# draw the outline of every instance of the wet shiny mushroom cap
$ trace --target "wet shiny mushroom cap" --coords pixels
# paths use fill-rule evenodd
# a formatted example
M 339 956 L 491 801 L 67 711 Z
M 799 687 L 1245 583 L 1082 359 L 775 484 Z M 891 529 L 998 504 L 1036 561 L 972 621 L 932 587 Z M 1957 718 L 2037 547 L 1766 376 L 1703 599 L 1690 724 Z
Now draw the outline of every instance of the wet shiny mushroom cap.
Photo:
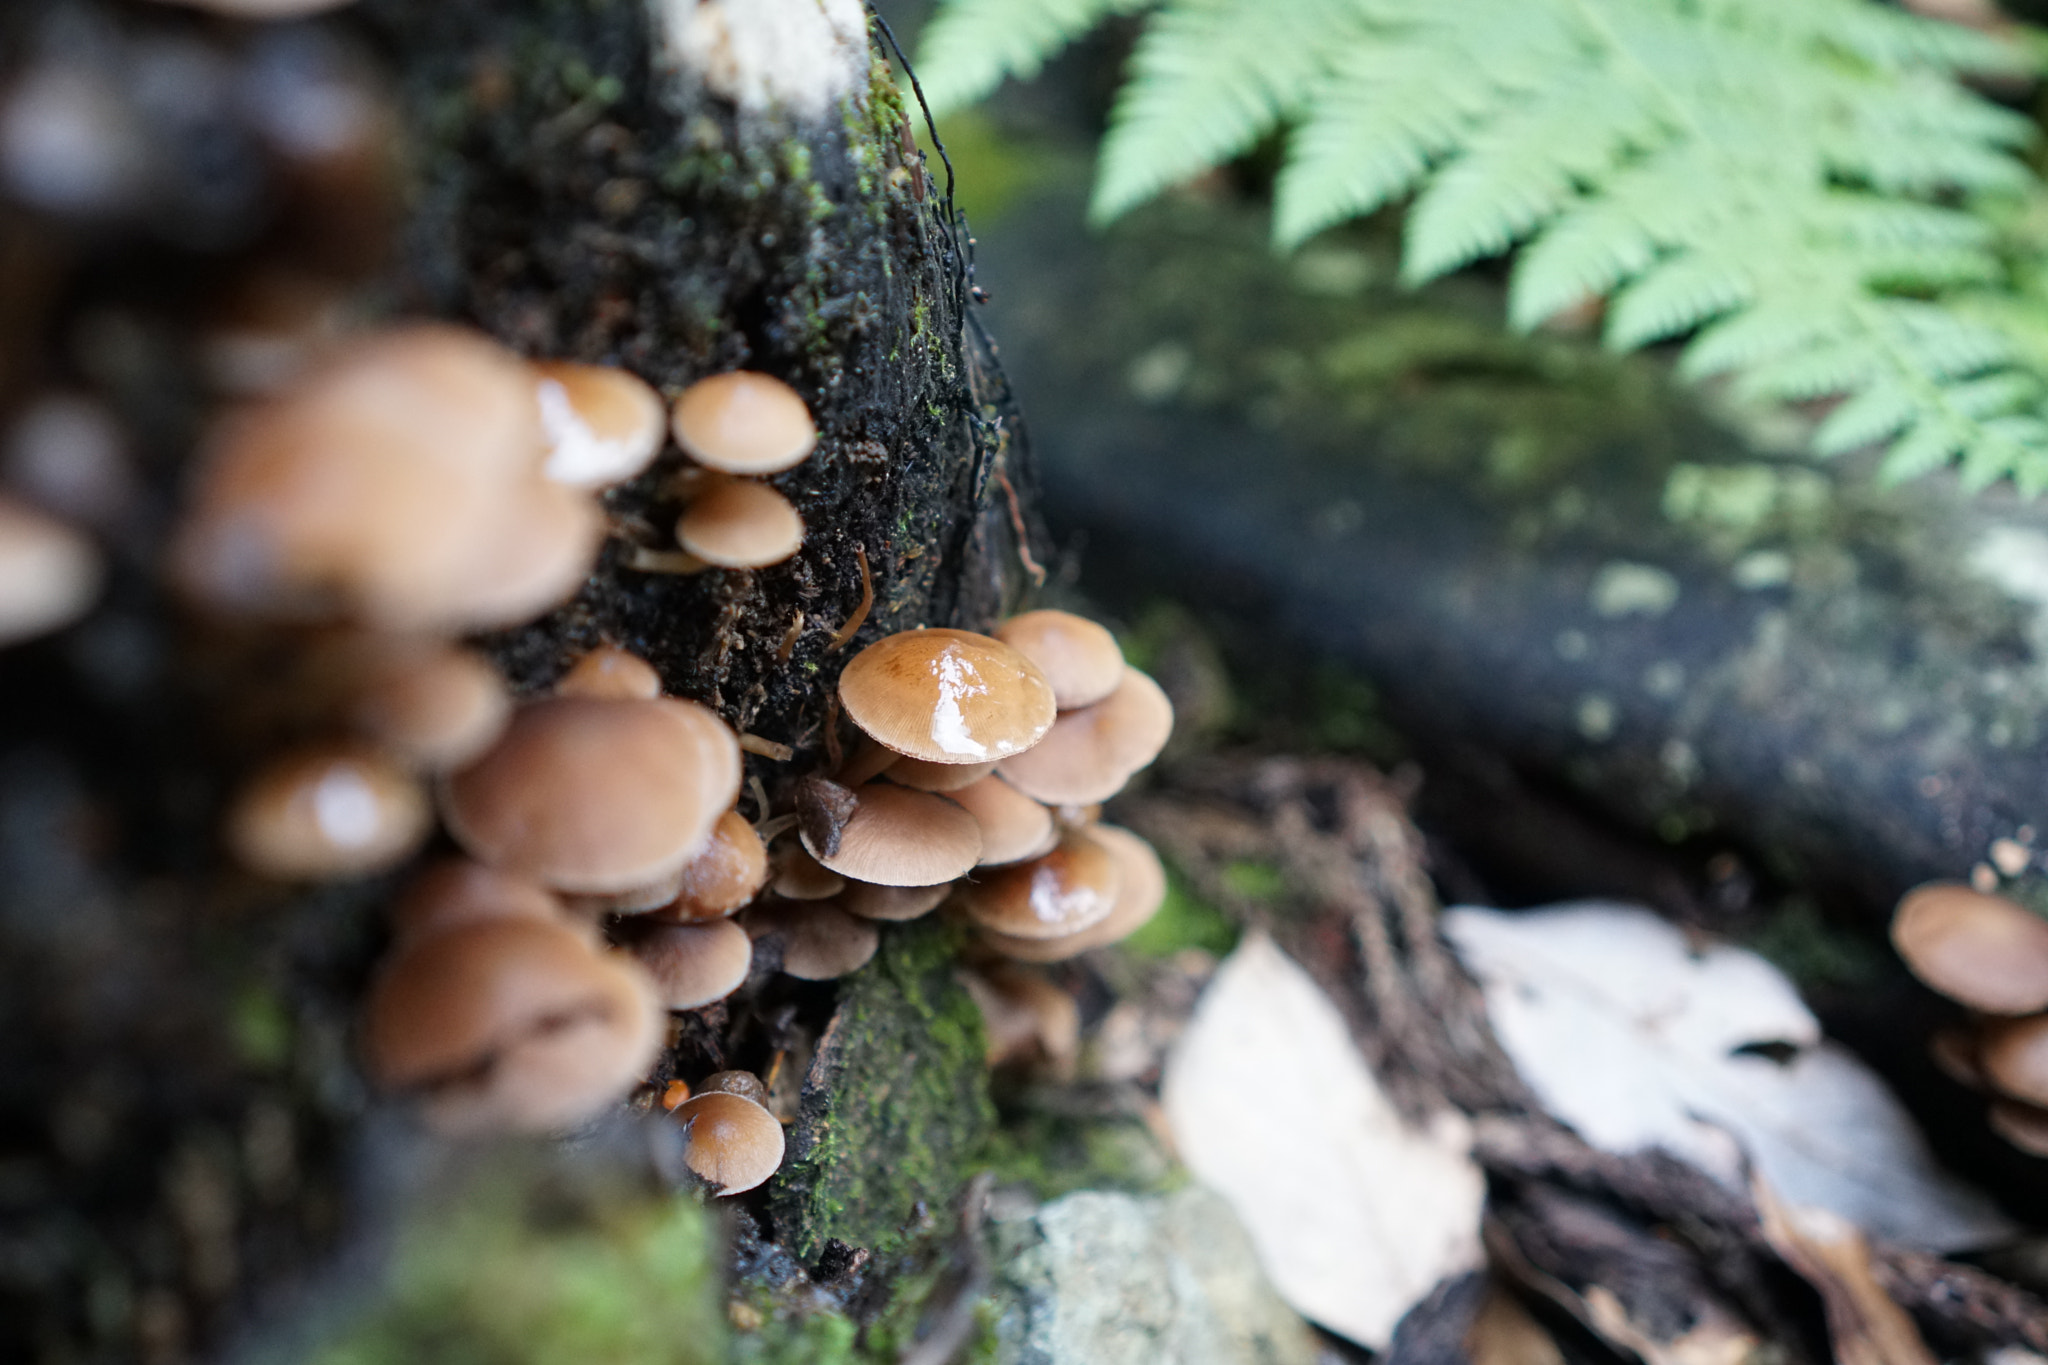
M 691 1170 L 712 1185 L 720 1196 L 739 1194 L 763 1184 L 781 1166 L 785 1140 L 780 1125 L 764 1106 L 740 1095 L 720 1090 L 694 1096 L 672 1111 L 677 1122 L 684 1125 L 689 1136 L 684 1159 Z
M 660 395 L 641 378 L 621 368 L 552 360 L 533 365 L 539 411 L 548 446 L 542 471 L 549 480 L 573 487 L 600 488 L 629 480 L 645 469 L 659 451 L 667 435 L 666 411 Z
M 1034 860 L 978 874 L 977 880 L 961 884 L 955 900 L 975 922 L 985 929 L 1025 939 L 1055 939 L 1074 934 L 1106 919 L 1114 910 L 1121 884 L 1122 868 L 1108 846 L 1087 832 L 1069 831 L 1052 852 Z
M 423 790 L 402 768 L 380 753 L 349 742 L 308 746 L 270 759 L 246 782 L 228 809 L 225 838 L 238 861 L 252 872 L 280 879 L 321 879 L 360 876 L 397 865 L 422 844 L 432 826 L 431 809 Z
M 1890 928 L 1893 945 L 1917 977 L 1934 989 L 1974 1009 L 1991 1014 L 2018 1015 L 2048 1009 L 2048 922 L 2012 901 L 1953 883 L 1918 887 L 1901 900 Z
M 0 647 L 60 629 L 85 615 L 99 595 L 104 573 L 101 555 L 91 540 L 68 526 L 11 498 L 0 496 Z
M 860 968 L 872 958 L 880 942 L 875 924 L 852 915 L 829 902 L 771 901 L 754 907 L 746 914 L 746 931 L 757 940 L 772 936 L 780 939 L 782 972 L 800 979 L 817 981 L 837 979 Z
M 661 1013 L 645 974 L 617 955 L 595 951 L 584 936 L 570 926 L 523 918 L 486 919 L 424 937 L 388 957 L 372 987 L 365 1009 L 361 1042 L 366 1069 L 380 1089 L 419 1095 L 430 1123 L 445 1133 L 475 1133 L 503 1128 L 554 1132 L 584 1121 L 626 1094 L 654 1061 L 665 1033 Z
M 735 475 L 768 475 L 792 468 L 807 458 L 816 444 L 817 432 L 808 408 L 794 389 L 772 376 L 748 371 L 735 371 L 706 378 L 687 387 L 674 406 L 672 426 L 679 444 L 699 464 Z
M 2048 1106 L 2048 1013 L 2015 1020 L 1996 1021 L 1985 1027 L 1978 1059 L 1985 1077 L 2003 1094 L 2032 1104 Z
M 622 931 L 627 949 L 649 974 L 665 1008 L 678 1011 L 701 1008 L 724 998 L 744 984 L 752 965 L 752 940 L 744 929 L 729 919 L 682 924 L 649 918 L 633 921 Z
M 1066 960 L 1081 953 L 1122 940 L 1149 921 L 1163 903 L 1167 889 L 1166 875 L 1154 849 L 1140 837 L 1117 826 L 1095 825 L 1088 830 L 1090 836 L 1109 850 L 1119 866 L 1119 883 L 1114 905 L 1107 917 L 1072 934 L 1054 938 L 1029 938 L 984 929 L 983 941 L 1003 955 L 1022 962 L 1048 963 Z
M 626 650 L 613 646 L 602 646 L 592 650 L 576 662 L 556 685 L 556 695 L 609 699 L 654 699 L 662 694 L 661 678 L 649 662 Z
M 480 759 L 450 775 L 443 783 L 440 803 L 452 834 L 478 860 L 526 875 L 559 890 L 601 895 L 643 886 L 678 871 L 702 847 L 716 821 L 737 797 L 741 768 L 737 738 L 714 713 L 693 703 L 675 700 L 608 700 L 555 696 L 520 707 L 501 740 Z
M 838 850 L 828 856 L 804 833 L 804 846 L 823 866 L 850 879 L 887 886 L 925 886 L 951 881 L 974 867 L 981 851 L 981 830 L 971 814 L 946 797 L 876 782 L 857 789 L 858 807 L 840 830 Z
M 558 923 L 562 917 L 562 905 L 544 886 L 463 858 L 450 857 L 435 861 L 415 875 L 394 902 L 388 914 L 394 939 L 404 942 L 481 921 L 514 918 Z
M 805 531 L 801 516 L 781 493 L 764 484 L 734 479 L 715 482 L 692 499 L 676 523 L 676 539 L 681 548 L 708 564 L 721 568 L 744 569 L 764 567 L 786 561 L 802 547 Z
M 998 777 L 988 776 L 949 795 L 975 818 L 983 834 L 979 866 L 997 866 L 1036 857 L 1048 852 L 1057 838 L 1053 814 L 1047 807 L 1020 792 Z
M 1171 734 L 1173 715 L 1171 703 L 1150 677 L 1126 665 L 1121 683 L 1108 698 L 1090 706 L 1062 713 L 1043 740 L 1028 752 L 1004 760 L 997 772 L 1029 796 L 1051 805 L 1081 805 L 1105 800 L 1121 789 L 1132 775 L 1155 760 Z
M 866 733 L 889 750 L 931 763 L 978 764 L 1019 754 L 1039 742 L 1053 725 L 1056 709 L 1052 687 L 1039 670 L 1015 650 L 990 637 L 957 630 L 934 628 L 897 633 L 868 646 L 849 663 L 840 678 L 839 695 L 846 714 Z
M 717 919 L 732 915 L 752 900 L 768 880 L 767 850 L 751 824 L 736 811 L 727 811 L 718 818 L 707 844 L 683 867 L 676 895 L 656 912 L 660 918 L 679 920 Z
M 1125 663 L 1119 646 L 1109 631 L 1097 623 L 1069 612 L 1047 609 L 1024 613 L 1006 620 L 994 631 L 995 637 L 1012 646 L 1038 666 L 1052 684 L 1059 709 L 1065 711 L 1097 703 L 1114 692 L 1122 680 Z

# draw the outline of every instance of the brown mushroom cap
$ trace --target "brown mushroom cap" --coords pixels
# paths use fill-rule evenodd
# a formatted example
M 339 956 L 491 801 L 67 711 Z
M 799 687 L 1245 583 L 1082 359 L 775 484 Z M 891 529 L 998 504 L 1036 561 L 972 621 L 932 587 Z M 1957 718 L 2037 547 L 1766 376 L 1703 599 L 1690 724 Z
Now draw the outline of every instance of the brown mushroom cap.
M 735 371 L 706 378 L 689 386 L 675 403 L 672 426 L 680 446 L 700 464 L 735 475 L 765 475 L 784 471 L 802 462 L 814 447 L 818 436 L 810 413 L 797 391 L 774 377 L 750 371 Z
M 576 488 L 600 488 L 629 480 L 646 468 L 659 451 L 666 436 L 666 414 L 662 398 L 648 383 L 628 371 L 615 367 L 556 361 L 533 365 L 540 416 L 549 446 L 543 469 L 547 479 Z
M 1020 938 L 1053 939 L 1075 934 L 1107 918 L 1115 908 L 1122 877 L 1120 862 L 1107 845 L 1086 832 L 1070 830 L 1052 852 L 1034 860 L 998 869 L 960 887 L 955 898 L 973 920 L 985 929 Z
M 431 809 L 424 793 L 412 778 L 382 754 L 351 744 L 322 744 L 287 753 L 268 762 L 245 785 L 228 810 L 225 837 L 236 858 L 251 871 L 281 879 L 332 878 L 364 875 L 396 865 L 418 848 L 431 828 Z
M 919 790 L 949 795 L 979 781 L 995 771 L 996 761 L 971 764 L 934 763 L 898 755 L 888 763 L 885 770 L 890 781 Z
M 2048 1109 L 2007 1099 L 1993 1100 L 1987 1113 L 1987 1121 L 1992 1130 L 2021 1151 L 2037 1157 L 2048 1157 Z
M 806 980 L 833 980 L 857 970 L 871 959 L 879 946 L 879 935 L 873 923 L 857 918 L 827 901 L 769 901 L 750 909 L 745 918 L 746 932 L 756 940 L 773 936 L 781 939 L 783 973 Z
M 529 370 L 521 360 L 477 333 L 437 324 L 390 329 L 345 347 L 280 395 L 232 416 L 217 429 L 201 459 L 192 507 L 172 553 L 181 582 L 216 607 L 286 616 L 358 614 L 387 625 L 436 628 L 471 624 L 467 598 L 478 586 L 477 560 L 503 548 L 509 529 L 526 532 L 518 507 L 531 488 L 544 487 L 537 470 L 541 436 Z
M 13 499 L 0 496 L 0 646 L 57 630 L 85 615 L 99 595 L 103 574 L 101 554 L 89 539 L 64 524 Z
M 739 1096 L 767 1108 L 769 1101 L 769 1092 L 765 1084 L 754 1073 L 742 1070 L 725 1070 L 706 1077 L 696 1086 L 696 1093 L 725 1093 Z
M 1071 1064 L 1079 1052 L 1080 1014 L 1074 998 L 1054 983 L 1037 974 L 996 964 L 982 972 L 962 972 L 960 979 L 980 1009 L 987 1036 L 986 1064 L 992 1067 L 1042 1057 L 1060 1068 Z
M 865 732 L 890 750 L 932 763 L 981 763 L 1021 753 L 1040 741 L 1051 727 L 1056 713 L 1053 690 L 1041 672 L 1018 652 L 990 637 L 957 630 L 934 628 L 897 633 L 868 646 L 847 665 L 840 678 L 839 695 L 847 715 Z
M 996 777 L 988 776 L 949 795 L 974 817 L 982 833 L 982 851 L 978 866 L 997 866 L 1040 856 L 1049 851 L 1057 838 L 1052 811 Z
M 689 1134 L 684 1160 L 691 1170 L 714 1186 L 721 1197 L 754 1189 L 771 1177 L 781 1164 L 785 1139 L 780 1125 L 765 1107 L 749 1099 L 722 1090 L 694 1096 L 672 1112 Z
M 1105 800 L 1120 790 L 1134 773 L 1153 762 L 1171 734 L 1173 715 L 1170 701 L 1148 676 L 1126 665 L 1121 683 L 1107 699 L 1087 707 L 1063 713 L 1042 741 L 1029 751 L 1004 760 L 997 771 L 1020 790 L 1049 805 L 1084 804 Z
M 599 508 L 588 496 L 576 490 L 534 479 L 501 515 L 495 536 L 446 584 L 430 616 L 454 628 L 477 630 L 520 624 L 542 614 L 574 596 L 588 578 L 605 535 L 605 521 Z
M 699 920 L 722 918 L 734 914 L 756 896 L 768 879 L 767 850 L 751 824 L 735 810 L 720 815 L 705 846 L 683 867 L 676 896 L 657 912 L 660 919 Z
M 622 915 L 635 915 L 654 911 L 666 906 L 674 900 L 682 885 L 682 869 L 677 869 L 647 883 L 613 892 L 597 894 L 570 894 L 565 897 L 566 903 L 573 909 L 589 916 Z
M 466 859 L 450 857 L 436 861 L 414 876 L 388 911 L 394 938 L 403 942 L 480 921 L 511 918 L 558 922 L 562 917 L 560 903 L 545 888 L 527 880 Z
M 556 684 L 556 695 L 616 699 L 653 699 L 662 695 L 661 677 L 651 665 L 637 655 L 613 646 L 601 646 L 584 655 Z
M 892 886 L 927 886 L 956 879 L 975 865 L 981 850 L 981 831 L 973 816 L 949 798 L 882 783 L 870 783 L 857 789 L 858 806 L 841 829 L 837 853 L 823 856 L 808 834 L 801 835 L 805 848 L 828 869 L 859 881 Z
M 603 894 L 644 886 L 680 869 L 702 846 L 717 819 L 737 798 L 741 769 L 737 739 L 715 713 L 693 703 L 675 700 L 612 700 L 556 697 L 531 702 L 519 708 L 502 739 L 482 758 L 444 779 L 441 802 L 450 831 L 472 854 L 490 865 L 515 870 L 560 890 Z
M 914 887 L 883 886 L 850 880 L 834 900 L 842 909 L 864 919 L 892 922 L 907 921 L 922 917 L 938 907 L 951 892 L 951 883 Z
M 1121 684 L 1125 662 L 1116 640 L 1106 628 L 1085 618 L 1063 611 L 1046 609 L 1027 612 L 1004 621 L 993 634 L 1023 654 L 1041 669 L 1053 686 L 1058 708 L 1063 711 L 1091 705 L 1108 697 Z
M 822 865 L 803 847 L 787 844 L 776 860 L 777 864 L 771 887 L 775 894 L 790 900 L 823 900 L 838 895 L 846 885 L 844 877 Z
M 1978 1059 L 1985 1075 L 1993 1086 L 2008 1096 L 2039 1105 L 2048 1105 L 2048 1013 L 2015 1020 L 1989 1022 L 1984 1029 Z
M 1901 900 L 1891 926 L 1892 942 L 1913 973 L 1934 989 L 1974 1009 L 1991 1014 L 2018 1015 L 2048 1009 L 2048 922 L 2012 901 L 1955 884 L 1934 884 L 1916 888 Z
M 677 544 L 702 561 L 721 568 L 745 569 L 769 566 L 792 557 L 801 547 L 806 529 L 798 512 L 782 494 L 765 484 L 735 479 L 718 482 L 694 498 L 676 522 Z
M 425 937 L 387 958 L 367 1000 L 363 1030 L 363 1057 L 372 1080 L 385 1089 L 423 1092 L 432 1126 L 447 1132 L 476 1132 L 499 1128 L 558 1130 L 586 1119 L 628 1092 L 656 1057 L 665 1032 L 647 977 L 616 955 L 593 951 L 584 937 L 568 925 L 524 918 L 486 919 Z
M 627 949 L 649 973 L 665 1008 L 680 1011 L 700 1008 L 724 998 L 744 984 L 752 965 L 752 942 L 746 931 L 730 920 L 678 923 L 649 918 L 632 921 L 625 933 Z
M 1090 828 L 1089 835 L 1108 848 L 1118 863 L 1120 874 L 1115 904 L 1107 917 L 1077 932 L 1057 938 L 1028 938 L 984 929 L 983 940 L 1003 955 L 1023 962 L 1048 963 L 1066 960 L 1083 952 L 1122 940 L 1151 919 L 1163 902 L 1168 888 L 1165 873 L 1154 849 L 1140 837 L 1117 826 L 1099 825 Z
M 398 641 L 380 637 L 360 654 L 348 716 L 360 732 L 420 768 L 435 772 L 460 765 L 478 756 L 494 742 L 511 717 L 511 696 L 490 660 L 475 651 L 428 640 Z

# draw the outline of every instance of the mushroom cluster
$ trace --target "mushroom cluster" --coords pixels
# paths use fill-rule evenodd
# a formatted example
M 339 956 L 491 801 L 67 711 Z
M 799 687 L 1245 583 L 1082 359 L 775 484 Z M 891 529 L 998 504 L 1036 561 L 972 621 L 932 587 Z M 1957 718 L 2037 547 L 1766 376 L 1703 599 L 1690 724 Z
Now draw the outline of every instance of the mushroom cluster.
M 2011 900 L 1963 885 L 1942 883 L 1918 887 L 1900 900 L 1890 929 L 1893 944 L 1912 972 L 1931 988 L 1969 1008 L 1975 1017 L 1965 1026 L 1936 1035 L 1933 1056 L 1955 1079 L 1993 1094 L 1988 1120 L 1993 1130 L 2030 1155 L 2048 1156 L 2048 920 Z

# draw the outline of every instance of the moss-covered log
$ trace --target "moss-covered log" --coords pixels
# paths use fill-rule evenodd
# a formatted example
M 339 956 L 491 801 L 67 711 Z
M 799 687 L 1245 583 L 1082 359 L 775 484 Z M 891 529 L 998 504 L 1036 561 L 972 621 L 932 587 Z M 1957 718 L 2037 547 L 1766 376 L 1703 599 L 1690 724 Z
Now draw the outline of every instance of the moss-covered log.
M 800 555 L 769 570 L 676 575 L 630 569 L 631 549 L 668 546 L 678 453 L 605 498 L 614 533 L 583 592 L 544 619 L 483 641 L 517 692 L 545 689 L 579 652 L 602 640 L 644 653 L 673 693 L 712 704 L 737 728 L 795 748 L 790 761 L 748 760 L 772 803 L 837 749 L 831 682 L 862 643 L 912 624 L 989 625 L 1027 585 L 1032 484 L 999 366 L 970 314 L 968 263 L 944 183 L 927 172 L 879 39 L 858 3 L 647 4 L 644 0 L 372 0 L 311 24 L 269 29 L 120 0 L 36 0 L 0 16 L 7 99 L 55 72 L 122 150 L 120 196 L 65 197 L 0 164 L 0 395 L 16 410 L 59 388 L 86 396 L 122 430 L 133 498 L 99 532 L 112 572 L 101 606 L 72 630 L 0 653 L 0 971 L 0 1358 L 44 1361 L 184 1361 L 231 1341 L 252 1321 L 294 1320 L 342 1246 L 364 1244 L 365 1191 L 388 1190 L 411 1147 L 364 1138 L 388 1119 L 364 1093 L 351 1058 L 350 1013 L 378 949 L 392 879 L 298 890 L 248 879 L 218 851 L 219 812 L 237 777 L 273 737 L 248 723 L 249 699 L 277 687 L 277 641 L 229 654 L 188 620 L 157 572 L 192 450 L 220 403 L 200 344 L 223 293 L 259 262 L 351 272 L 351 309 L 369 319 L 426 314 L 477 324 L 524 354 L 624 364 L 672 396 L 698 376 L 744 366 L 782 376 L 804 395 L 822 432 L 814 458 L 778 480 L 810 528 Z M 671 1068 L 793 1066 L 815 1049 L 793 1171 L 735 1222 L 763 1285 L 803 1278 L 774 1238 L 858 1270 L 861 1246 L 902 1250 L 945 1217 L 987 1116 L 974 1016 L 930 934 L 894 929 L 835 1017 L 835 989 L 772 983 L 685 1026 Z M 379 250 L 376 210 L 306 233 L 295 179 L 248 112 L 281 72 L 315 84 L 362 68 L 389 83 L 404 187 L 393 249 Z M 618 1210 L 625 1181 L 588 1210 L 535 1214 L 569 1265 L 600 1264 L 636 1238 L 660 1247 L 707 1223 Z M 396 1303 L 357 1343 L 432 1341 L 471 1300 L 454 1292 Z M 586 1254 L 560 1221 L 644 1230 Z M 438 1267 L 449 1253 L 429 1230 L 400 1240 Z M 861 1302 L 873 1309 L 897 1260 L 871 1268 Z M 858 1275 L 819 1301 L 850 1306 Z

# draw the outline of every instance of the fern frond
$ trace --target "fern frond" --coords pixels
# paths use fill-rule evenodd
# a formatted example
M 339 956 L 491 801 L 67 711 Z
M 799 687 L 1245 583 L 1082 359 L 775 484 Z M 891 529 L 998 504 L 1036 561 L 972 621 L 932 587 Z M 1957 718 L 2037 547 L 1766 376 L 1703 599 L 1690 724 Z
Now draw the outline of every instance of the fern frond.
M 921 87 L 934 112 L 940 115 L 984 98 L 1007 78 L 1028 79 L 1036 75 L 1051 56 L 1113 15 L 1135 13 L 1150 7 L 1154 0 L 952 0 L 935 14 L 921 37 L 918 64 Z

